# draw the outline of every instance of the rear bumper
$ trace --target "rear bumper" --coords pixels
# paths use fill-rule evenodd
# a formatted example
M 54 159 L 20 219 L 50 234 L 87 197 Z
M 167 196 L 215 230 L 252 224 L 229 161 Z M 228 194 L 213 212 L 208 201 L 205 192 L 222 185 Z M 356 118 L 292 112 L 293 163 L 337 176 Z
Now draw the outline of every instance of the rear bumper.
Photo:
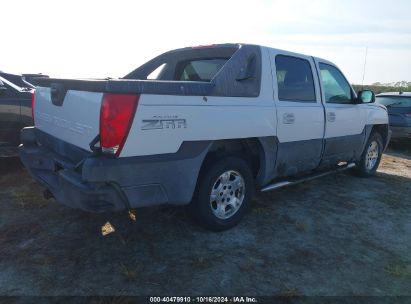
M 22 143 L 19 147 L 20 158 L 34 179 L 49 190 L 54 196 L 58 202 L 70 207 L 96 212 L 111 211 L 163 204 L 172 204 L 179 205 L 188 204 L 191 200 L 194 190 L 199 170 L 207 149 L 202 149 L 207 146 L 202 144 L 189 153 L 183 153 L 179 158 L 179 153 L 173 154 L 175 159 L 166 156 L 158 157 L 133 157 L 116 159 L 93 155 L 85 151 L 85 156 L 78 164 L 74 163 L 52 149 L 38 142 L 38 135 L 39 131 L 32 127 L 22 130 L 21 139 Z M 59 140 L 48 135 L 48 141 L 57 141 Z
M 407 138 L 411 138 L 411 126 L 405 127 L 394 126 L 390 126 L 390 128 L 392 131 L 392 138 L 394 139 Z
M 127 202 L 123 200 L 121 193 L 118 193 L 115 188 L 105 183 L 92 183 L 84 182 L 80 173 L 76 171 L 74 164 L 71 164 L 71 169 L 65 162 L 66 168 L 62 168 L 62 161 L 50 150 L 31 142 L 23 142 L 19 147 L 19 152 L 21 160 L 33 178 L 39 183 L 51 192 L 58 202 L 70 207 L 90 211 L 100 212 L 109 210 L 114 211 L 123 209 L 127 207 Z

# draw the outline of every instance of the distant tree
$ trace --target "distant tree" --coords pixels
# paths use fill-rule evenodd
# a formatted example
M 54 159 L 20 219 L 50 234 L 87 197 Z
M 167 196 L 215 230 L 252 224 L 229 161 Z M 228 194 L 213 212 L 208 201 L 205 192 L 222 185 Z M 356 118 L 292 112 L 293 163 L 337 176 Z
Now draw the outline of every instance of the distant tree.
M 407 86 L 395 86 L 377 85 L 377 83 L 375 83 L 371 85 L 362 85 L 354 84 L 352 85 L 355 91 L 357 92 L 363 90 L 371 90 L 376 94 L 382 93 L 385 92 L 400 92 L 398 91 L 407 92 L 411 92 L 411 84 L 406 82 Z

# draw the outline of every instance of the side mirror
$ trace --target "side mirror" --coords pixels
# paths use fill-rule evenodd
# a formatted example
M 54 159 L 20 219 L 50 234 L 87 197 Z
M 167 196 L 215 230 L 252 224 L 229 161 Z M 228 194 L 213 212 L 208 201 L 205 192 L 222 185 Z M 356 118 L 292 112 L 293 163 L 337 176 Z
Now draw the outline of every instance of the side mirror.
M 4 94 L 7 90 L 7 87 L 3 86 L 0 86 L 0 95 Z
M 375 95 L 373 91 L 369 90 L 363 90 L 358 92 L 358 98 L 357 96 L 358 103 L 374 103 L 375 101 Z

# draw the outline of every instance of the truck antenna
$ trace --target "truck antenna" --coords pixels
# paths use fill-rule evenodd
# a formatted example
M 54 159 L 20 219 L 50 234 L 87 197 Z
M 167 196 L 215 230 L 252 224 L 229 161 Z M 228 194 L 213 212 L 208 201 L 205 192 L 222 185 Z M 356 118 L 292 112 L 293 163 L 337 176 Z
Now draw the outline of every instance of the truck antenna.
M 364 81 L 365 77 L 366 65 L 367 59 L 368 47 L 365 47 L 365 53 L 364 66 L 363 70 L 362 85 L 362 89 L 364 89 Z

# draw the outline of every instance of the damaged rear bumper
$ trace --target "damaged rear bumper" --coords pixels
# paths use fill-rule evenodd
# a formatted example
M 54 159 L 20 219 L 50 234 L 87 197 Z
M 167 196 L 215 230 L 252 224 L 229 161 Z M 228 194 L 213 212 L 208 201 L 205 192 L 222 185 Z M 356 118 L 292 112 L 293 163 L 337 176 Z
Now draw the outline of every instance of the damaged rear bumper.
M 128 203 L 122 198 L 122 194 L 118 193 L 116 189 L 108 184 L 104 183 L 89 183 L 83 181 L 80 173 L 76 171 L 75 164 L 71 164 L 57 156 L 50 150 L 32 141 L 27 141 L 28 130 L 23 131 L 27 134 L 22 135 L 27 139 L 19 146 L 19 152 L 20 158 L 24 165 L 35 180 L 50 191 L 58 202 L 70 207 L 96 212 L 121 210 L 126 208 Z
M 119 158 L 112 158 L 86 151 L 64 142 L 33 127 L 23 128 L 21 135 L 21 144 L 18 149 L 21 160 L 33 178 L 50 191 L 57 201 L 67 206 L 95 212 L 114 211 L 125 209 L 165 204 L 184 205 L 190 202 L 193 194 L 201 165 L 210 144 L 209 142 L 192 142 L 185 145 L 176 153 L 165 155 L 142 156 Z

